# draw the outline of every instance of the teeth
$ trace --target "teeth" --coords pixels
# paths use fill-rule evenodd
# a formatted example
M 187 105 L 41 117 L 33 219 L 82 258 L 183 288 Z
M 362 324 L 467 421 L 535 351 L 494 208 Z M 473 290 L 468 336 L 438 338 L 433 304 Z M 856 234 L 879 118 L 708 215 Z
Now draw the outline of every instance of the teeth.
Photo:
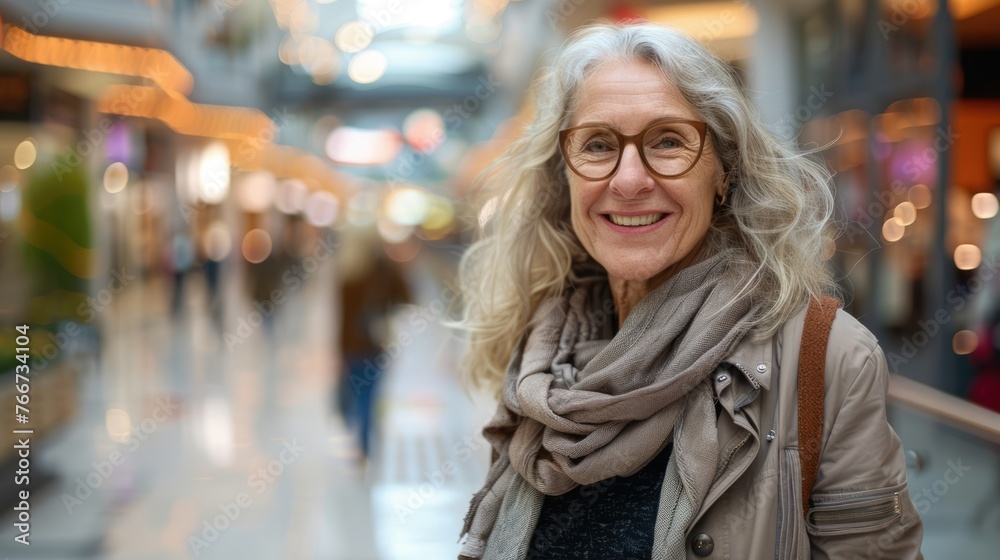
M 660 220 L 665 215 L 662 213 L 655 213 L 642 216 L 633 216 L 629 217 L 612 214 L 607 215 L 614 224 L 622 226 L 642 226 L 654 223 Z

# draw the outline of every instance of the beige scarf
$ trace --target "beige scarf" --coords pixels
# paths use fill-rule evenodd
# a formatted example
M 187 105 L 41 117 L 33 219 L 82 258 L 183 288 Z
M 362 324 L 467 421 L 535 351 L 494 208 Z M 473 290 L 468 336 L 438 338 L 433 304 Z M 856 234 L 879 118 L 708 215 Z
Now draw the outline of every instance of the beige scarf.
M 500 455 L 488 472 L 485 486 L 473 497 L 461 535 L 468 535 L 459 557 L 524 559 L 542 495 L 559 495 L 576 487 L 618 476 L 631 476 L 648 463 L 672 440 L 675 446 L 667 467 L 655 529 L 654 558 L 683 558 L 687 528 L 717 475 L 718 453 L 715 409 L 709 375 L 731 353 L 750 328 L 758 310 L 750 297 L 735 298 L 747 278 L 732 265 L 734 254 L 721 253 L 701 261 L 677 273 L 638 302 L 617 334 L 613 334 L 614 307 L 606 275 L 581 278 L 563 298 L 548 300 L 540 306 L 509 367 L 497 413 L 484 427 L 484 435 Z

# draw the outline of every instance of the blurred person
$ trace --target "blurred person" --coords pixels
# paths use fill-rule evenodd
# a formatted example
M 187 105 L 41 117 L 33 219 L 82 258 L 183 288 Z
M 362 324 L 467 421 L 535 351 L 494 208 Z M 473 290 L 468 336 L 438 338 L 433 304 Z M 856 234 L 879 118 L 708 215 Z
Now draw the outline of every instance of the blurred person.
M 342 362 L 337 391 L 338 407 L 346 423 L 357 439 L 358 447 L 364 459 L 370 456 L 374 424 L 374 404 L 384 371 L 390 359 L 384 347 L 390 335 L 390 320 L 394 306 L 412 302 L 411 293 L 400 265 L 388 258 L 379 243 L 363 242 L 354 245 L 354 257 L 346 267 L 342 265 L 339 289 L 339 313 L 341 321 L 339 340 Z
M 183 305 L 184 287 L 188 274 L 195 263 L 195 251 L 191 237 L 188 232 L 178 228 L 173 234 L 171 242 L 171 267 L 173 275 L 173 285 L 171 309 L 175 317 L 180 314 Z
M 265 259 L 257 263 L 246 262 L 246 280 L 251 300 L 251 306 L 261 314 L 263 327 L 268 336 L 273 334 L 279 307 L 296 284 L 289 281 L 292 276 L 296 277 L 300 282 L 305 280 L 296 267 L 298 259 L 286 252 L 283 245 L 279 243 L 273 243 Z
M 764 128 L 764 120 L 729 66 L 692 39 L 662 26 L 589 26 L 574 33 L 536 85 L 536 119 L 484 176 L 485 194 L 496 198 L 482 238 L 469 249 L 460 267 L 467 305 L 462 324 L 471 334 L 466 366 L 472 383 L 492 390 L 500 402 L 483 433 L 494 449 L 494 461 L 465 518 L 460 559 L 572 558 L 673 559 L 723 556 L 737 558 L 851 558 L 869 555 L 874 546 L 883 558 L 921 559 L 922 524 L 909 497 L 902 444 L 886 419 L 887 364 L 875 338 L 831 296 L 837 290 L 822 255 L 830 240 L 834 199 L 828 170 Z M 804 370 L 815 372 L 799 392 L 800 348 Z

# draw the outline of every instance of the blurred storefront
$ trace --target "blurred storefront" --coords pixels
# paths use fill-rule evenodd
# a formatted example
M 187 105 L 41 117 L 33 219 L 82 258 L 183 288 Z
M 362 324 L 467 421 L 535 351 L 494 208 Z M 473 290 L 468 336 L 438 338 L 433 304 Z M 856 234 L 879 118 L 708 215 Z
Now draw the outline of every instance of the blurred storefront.
M 852 297 L 848 307 L 878 334 L 893 370 L 962 397 L 969 395 L 976 374 L 996 364 L 997 270 L 997 189 L 1000 170 L 997 160 L 996 130 L 1000 96 L 993 67 L 1000 45 L 1000 4 L 992 2 L 872 1 L 817 2 L 798 11 L 797 32 L 802 60 L 800 105 L 795 116 L 804 124 L 800 141 L 820 148 L 836 176 L 844 226 L 833 258 Z

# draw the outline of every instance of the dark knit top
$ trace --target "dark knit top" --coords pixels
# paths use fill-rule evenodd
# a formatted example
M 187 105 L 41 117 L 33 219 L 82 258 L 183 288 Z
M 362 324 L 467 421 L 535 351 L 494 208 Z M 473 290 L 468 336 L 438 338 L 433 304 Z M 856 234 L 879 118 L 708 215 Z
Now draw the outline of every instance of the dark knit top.
M 639 471 L 629 477 L 613 477 L 590 485 L 580 486 L 562 495 L 545 497 L 540 515 L 532 536 L 527 558 L 538 560 L 605 560 L 611 558 L 618 560 L 647 560 L 651 559 L 655 523 L 660 499 L 661 486 L 673 444 L 669 444 L 653 460 Z

